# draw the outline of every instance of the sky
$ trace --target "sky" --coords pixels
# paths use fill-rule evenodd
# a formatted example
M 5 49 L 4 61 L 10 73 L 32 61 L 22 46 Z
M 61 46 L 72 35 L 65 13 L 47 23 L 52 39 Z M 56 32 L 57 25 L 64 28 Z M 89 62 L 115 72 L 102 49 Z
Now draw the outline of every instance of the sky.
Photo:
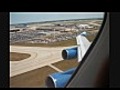
M 77 19 L 93 18 L 102 18 L 104 17 L 104 13 L 102 12 L 10 12 L 10 24 L 26 23 L 31 22 L 38 22 L 47 21 L 62 20 Z

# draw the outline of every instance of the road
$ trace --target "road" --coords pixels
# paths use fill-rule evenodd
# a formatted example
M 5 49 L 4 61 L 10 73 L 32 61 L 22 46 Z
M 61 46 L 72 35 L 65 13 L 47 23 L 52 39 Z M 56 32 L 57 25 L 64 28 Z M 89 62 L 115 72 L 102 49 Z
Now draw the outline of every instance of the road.
M 23 53 L 27 53 L 31 55 L 32 56 L 28 58 L 20 61 L 10 61 L 10 77 L 12 77 L 23 73 L 26 72 L 39 68 L 43 67 L 47 65 L 49 65 L 56 62 L 63 60 L 62 57 L 61 53 L 63 49 L 67 48 L 65 47 L 50 48 L 44 47 L 45 48 L 41 47 L 31 47 L 15 46 L 10 46 L 10 52 L 16 52 Z

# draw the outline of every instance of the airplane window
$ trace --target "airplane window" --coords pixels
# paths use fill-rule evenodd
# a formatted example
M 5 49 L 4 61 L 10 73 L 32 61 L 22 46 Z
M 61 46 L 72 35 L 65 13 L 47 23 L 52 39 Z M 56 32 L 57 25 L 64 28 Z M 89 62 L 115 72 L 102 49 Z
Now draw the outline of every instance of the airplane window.
M 10 12 L 10 65 L 10 87 L 57 87 L 55 88 L 61 87 L 63 88 L 67 83 L 81 61 L 89 47 L 94 40 L 96 36 L 99 31 L 103 21 L 104 16 L 104 12 L 55 12 L 23 12 Z

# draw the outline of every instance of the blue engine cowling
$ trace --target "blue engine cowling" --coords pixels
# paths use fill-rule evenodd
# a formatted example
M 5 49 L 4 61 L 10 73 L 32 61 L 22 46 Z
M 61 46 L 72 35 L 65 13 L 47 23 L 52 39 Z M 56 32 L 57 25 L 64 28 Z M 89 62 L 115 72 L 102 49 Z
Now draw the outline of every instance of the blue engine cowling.
M 74 72 L 76 68 L 73 68 L 64 72 L 54 73 L 48 76 L 46 80 L 46 86 L 49 88 L 54 88 L 52 87 L 57 88 L 64 88 L 67 83 Z
M 62 51 L 62 55 L 63 59 L 70 59 L 77 58 L 77 47 L 73 47 L 75 48 L 65 49 Z

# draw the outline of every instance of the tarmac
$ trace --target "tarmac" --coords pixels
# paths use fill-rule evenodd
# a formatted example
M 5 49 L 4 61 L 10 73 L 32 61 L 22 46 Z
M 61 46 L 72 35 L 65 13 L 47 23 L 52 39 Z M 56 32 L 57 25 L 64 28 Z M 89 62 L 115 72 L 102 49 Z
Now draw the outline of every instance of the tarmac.
M 11 44 L 10 48 L 10 52 L 16 52 L 23 53 L 27 53 L 31 55 L 32 56 L 28 58 L 20 61 L 10 61 L 10 77 L 12 77 L 26 72 L 39 68 L 43 67 L 47 65 L 51 66 L 52 68 L 51 64 L 59 61 L 63 60 L 62 57 L 61 53 L 63 49 L 68 48 L 66 47 L 58 47 L 54 48 L 56 47 L 53 48 L 49 47 L 51 48 L 47 47 L 30 47 L 16 46 L 12 46 Z

